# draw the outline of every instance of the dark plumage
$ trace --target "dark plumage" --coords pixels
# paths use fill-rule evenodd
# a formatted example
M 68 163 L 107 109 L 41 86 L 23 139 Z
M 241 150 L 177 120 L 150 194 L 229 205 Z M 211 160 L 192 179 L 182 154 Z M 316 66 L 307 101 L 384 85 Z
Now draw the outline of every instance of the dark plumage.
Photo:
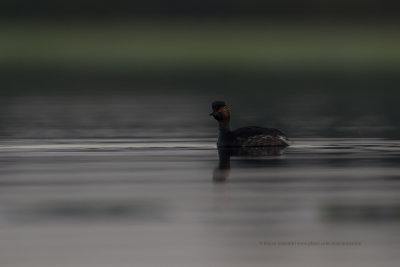
M 218 121 L 219 127 L 219 135 L 217 145 L 220 147 L 246 147 L 279 146 L 289 146 L 288 140 L 284 133 L 276 129 L 253 126 L 240 128 L 231 132 L 230 127 L 230 115 L 229 110 L 224 101 L 214 101 L 212 105 L 213 112 L 210 114 Z

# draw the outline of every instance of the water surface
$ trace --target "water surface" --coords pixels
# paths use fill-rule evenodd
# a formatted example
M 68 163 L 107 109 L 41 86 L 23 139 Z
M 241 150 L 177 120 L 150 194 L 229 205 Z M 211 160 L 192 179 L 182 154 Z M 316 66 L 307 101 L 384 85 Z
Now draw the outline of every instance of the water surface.
M 264 266 L 268 264 L 275 266 L 335 266 L 339 265 L 360 266 L 375 266 L 384 261 L 386 266 L 397 266 L 399 261 L 400 183 L 400 141 L 380 139 L 293 139 L 290 147 L 278 152 L 243 151 L 222 157 L 216 147 L 214 138 L 159 138 L 109 139 L 24 139 L 2 140 L 0 146 L 0 265 L 8 267 L 25 266 L 40 267 L 61 266 Z

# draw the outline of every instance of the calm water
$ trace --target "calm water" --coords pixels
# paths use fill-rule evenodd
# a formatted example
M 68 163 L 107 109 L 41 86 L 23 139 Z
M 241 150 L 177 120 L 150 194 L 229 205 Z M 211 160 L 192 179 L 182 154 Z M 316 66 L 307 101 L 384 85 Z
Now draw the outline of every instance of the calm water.
M 376 266 L 384 261 L 387 266 L 397 266 L 400 259 L 398 252 L 400 248 L 400 141 L 376 139 L 292 139 L 292 146 L 282 151 L 217 151 L 214 138 L 182 139 L 107 139 L 2 140 L 0 147 L 0 263 L 1 267 L 108 266 L 267 266 L 287 266 L 292 263 L 298 266 Z

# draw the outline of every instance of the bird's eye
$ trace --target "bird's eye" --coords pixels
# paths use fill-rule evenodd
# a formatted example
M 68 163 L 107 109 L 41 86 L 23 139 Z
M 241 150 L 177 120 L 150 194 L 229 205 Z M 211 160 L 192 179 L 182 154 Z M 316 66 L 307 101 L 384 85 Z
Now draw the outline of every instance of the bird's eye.
M 221 107 L 218 111 L 218 112 L 222 112 L 222 111 Z

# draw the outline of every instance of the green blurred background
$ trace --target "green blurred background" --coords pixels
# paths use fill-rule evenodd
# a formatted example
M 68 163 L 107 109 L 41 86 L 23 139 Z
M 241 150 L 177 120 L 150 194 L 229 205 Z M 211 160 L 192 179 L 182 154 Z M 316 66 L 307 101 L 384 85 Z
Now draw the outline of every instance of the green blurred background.
M 167 130 L 175 135 L 202 136 L 211 135 L 214 124 L 204 115 L 209 109 L 209 103 L 216 98 L 226 100 L 236 112 L 234 119 L 236 125 L 250 123 L 283 128 L 292 137 L 399 137 L 400 115 L 398 104 L 400 77 L 400 22 L 398 18 L 399 4 L 395 1 L 329 1 L 319 0 L 297 1 L 157 1 L 34 1 L 3 1 L 0 5 L 0 78 L 1 94 L 0 135 L 5 138 L 74 137 L 122 137 L 134 137 L 148 134 L 157 135 Z

